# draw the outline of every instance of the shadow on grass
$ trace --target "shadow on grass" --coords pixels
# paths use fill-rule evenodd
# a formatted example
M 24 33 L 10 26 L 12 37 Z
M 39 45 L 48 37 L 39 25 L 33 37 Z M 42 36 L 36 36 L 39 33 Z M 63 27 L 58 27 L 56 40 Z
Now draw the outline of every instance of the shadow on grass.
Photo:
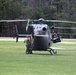
M 59 57 L 59 56 L 62 57 L 65 56 L 66 57 L 66 56 L 73 56 L 69 54 L 54 54 L 54 55 L 51 55 L 50 53 L 33 53 L 33 54 L 31 54 L 31 55 L 40 55 L 40 56 L 58 56 Z M 29 54 L 30 55 L 30 54 Z
M 44 56 L 48 55 L 46 56 L 51 56 L 51 54 L 47 54 L 39 53 L 34 53 L 31 55 L 46 55 Z

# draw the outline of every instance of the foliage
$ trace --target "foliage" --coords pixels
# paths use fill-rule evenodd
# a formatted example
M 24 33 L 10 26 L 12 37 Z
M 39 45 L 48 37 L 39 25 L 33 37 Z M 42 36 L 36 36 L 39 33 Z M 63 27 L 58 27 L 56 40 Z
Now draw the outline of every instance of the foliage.
M 28 19 L 26 18 L 35 19 L 39 19 L 41 17 L 45 19 L 54 19 L 65 20 L 76 21 L 76 1 L 74 0 L 0 0 L 0 19 Z M 56 23 L 52 23 L 48 25 L 52 26 L 50 25 L 61 26 L 71 27 L 74 26 L 74 27 L 76 26 L 72 24 L 68 24 L 62 23 L 63 24 L 59 23 L 59 24 Z M 1 25 L 2 25 L 4 24 L 1 24 L 0 27 L 1 28 L 3 27 Z M 0 34 L 2 31 L 3 30 L 1 30 Z
M 54 18 L 55 16 L 55 10 L 51 8 L 47 7 L 43 7 L 41 8 L 36 9 L 33 13 L 32 12 L 31 18 L 38 19 L 41 17 L 45 19 L 56 19 Z
M 76 18 L 75 16 L 76 10 L 75 12 L 76 6 L 76 1 L 75 0 L 71 1 L 73 0 L 28 0 L 30 1 L 26 0 L 0 0 L 0 19 L 14 19 L 19 18 L 17 19 L 22 18 L 37 18 L 42 17 L 48 19 L 59 19 L 70 20 L 74 20 L 75 22 Z
M 1 14 L 1 18 L 0 19 L 15 19 L 20 17 L 21 11 L 21 6 L 20 1 L 8 0 L 0 0 L 0 2 L 1 6 L 0 4 L 1 11 L 0 9 Z

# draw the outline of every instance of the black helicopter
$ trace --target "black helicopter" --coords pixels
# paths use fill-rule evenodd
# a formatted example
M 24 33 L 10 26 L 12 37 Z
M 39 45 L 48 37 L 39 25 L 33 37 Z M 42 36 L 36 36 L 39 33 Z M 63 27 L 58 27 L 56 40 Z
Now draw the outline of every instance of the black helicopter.
M 51 48 L 50 47 L 52 44 L 53 43 L 61 42 L 60 37 L 55 31 L 54 27 L 51 27 L 51 31 L 48 25 L 44 23 L 46 21 L 42 18 L 38 19 L 40 20 L 34 20 L 33 23 L 30 23 L 29 19 L 26 27 L 26 32 L 27 30 L 28 34 L 31 34 L 27 36 L 27 40 L 24 42 L 27 48 L 26 53 L 27 54 L 32 54 L 33 49 L 35 51 L 39 50 L 37 51 L 48 51 L 52 54 L 51 55 L 58 53 Z M 34 24 L 34 22 L 35 22 L 35 23 Z
M 33 49 L 35 51 L 48 51 L 52 54 L 51 55 L 57 54 L 57 51 L 54 51 L 54 49 L 50 48 L 53 42 L 54 43 L 61 42 L 61 40 L 59 35 L 56 31 L 55 33 L 55 28 L 53 27 L 52 26 L 50 30 L 50 27 L 45 23 L 48 22 L 57 22 L 72 23 L 76 23 L 76 22 L 68 21 L 54 20 L 45 20 L 42 18 L 38 19 L 40 20 L 29 20 L 31 19 L 25 20 L 0 20 L 0 22 L 23 22 L 27 21 L 26 30 L 27 32 L 28 33 L 23 35 L 18 33 L 18 29 L 17 25 L 15 25 L 16 33 L 16 42 L 18 42 L 18 38 L 21 37 L 25 37 L 28 39 L 24 41 L 24 42 L 26 46 L 26 54 L 32 54 Z

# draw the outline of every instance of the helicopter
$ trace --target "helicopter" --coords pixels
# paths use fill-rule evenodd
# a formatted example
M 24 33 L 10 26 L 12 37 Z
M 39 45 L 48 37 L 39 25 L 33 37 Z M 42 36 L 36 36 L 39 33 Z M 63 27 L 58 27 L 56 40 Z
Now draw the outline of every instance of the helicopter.
M 49 51 L 51 55 L 53 55 L 57 54 L 57 51 L 53 50 L 55 49 L 50 48 L 52 45 L 52 43 L 56 43 L 61 42 L 61 39 L 58 33 L 56 31 L 55 33 L 55 28 L 53 25 L 50 30 L 50 27 L 45 23 L 48 22 L 56 22 L 61 23 L 59 22 L 68 23 L 75 23 L 76 25 L 76 22 L 69 21 L 55 20 L 46 20 L 42 18 L 41 18 L 37 20 L 26 19 L 28 20 L 0 20 L 0 22 L 25 22 L 26 21 L 27 22 L 26 29 L 27 34 L 20 34 L 18 33 L 18 29 L 17 25 L 15 25 L 16 35 L 16 42 L 18 42 L 18 38 L 21 37 L 25 37 L 28 39 L 24 40 L 24 43 L 26 47 L 25 53 L 28 54 L 32 54 L 32 51 Z

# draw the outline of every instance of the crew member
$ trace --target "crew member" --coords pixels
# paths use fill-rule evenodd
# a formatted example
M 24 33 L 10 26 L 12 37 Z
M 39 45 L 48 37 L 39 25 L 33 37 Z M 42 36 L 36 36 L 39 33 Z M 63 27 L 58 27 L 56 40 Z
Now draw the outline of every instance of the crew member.
M 51 30 L 53 43 L 61 42 L 59 34 L 57 32 L 57 30 L 56 32 L 54 27 L 52 27 Z
M 26 52 L 26 54 L 32 54 L 31 44 L 31 40 L 30 37 L 27 37 L 26 44 L 26 49 L 27 47 Z

